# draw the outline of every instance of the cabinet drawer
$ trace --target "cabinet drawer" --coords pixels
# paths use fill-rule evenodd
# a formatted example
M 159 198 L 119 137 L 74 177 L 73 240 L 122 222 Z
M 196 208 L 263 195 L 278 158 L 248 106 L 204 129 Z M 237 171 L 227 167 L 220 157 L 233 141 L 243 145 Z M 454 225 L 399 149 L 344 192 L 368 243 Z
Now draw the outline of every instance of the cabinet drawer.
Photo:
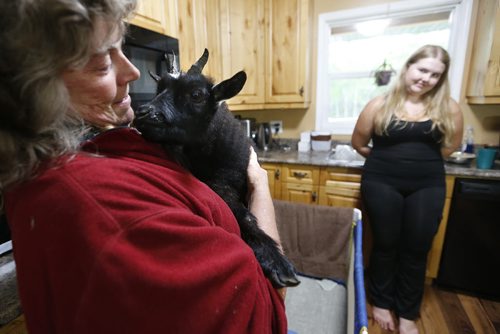
M 282 183 L 282 189 L 281 193 L 282 195 L 282 199 L 287 201 L 294 202 L 310 204 L 317 204 L 318 196 L 318 186 L 310 184 L 298 183 Z
M 361 181 L 361 170 L 353 169 L 351 168 L 338 167 L 334 168 L 330 168 L 322 169 L 320 176 L 320 185 L 327 185 L 327 182 L 332 181 L 342 181 L 358 183 Z
M 331 187 L 325 186 L 321 186 L 321 189 L 324 189 L 324 193 L 328 195 L 332 195 L 349 197 L 358 198 L 360 197 L 360 191 L 358 186 L 358 188 L 352 187 L 354 188 L 344 187 L 333 186 Z
M 314 166 L 302 165 L 286 165 L 282 167 L 283 175 L 282 182 L 289 183 L 297 183 L 314 185 L 318 184 L 319 180 L 319 168 Z
M 320 186 L 319 200 L 319 204 L 322 205 L 341 207 L 358 208 L 360 207 L 359 191 L 348 189 L 336 188 L 338 189 Z
M 360 187 L 360 183 L 358 182 L 335 181 L 333 181 L 327 180 L 325 185 L 328 189 L 332 188 L 333 189 L 342 189 L 355 190 L 359 192 Z

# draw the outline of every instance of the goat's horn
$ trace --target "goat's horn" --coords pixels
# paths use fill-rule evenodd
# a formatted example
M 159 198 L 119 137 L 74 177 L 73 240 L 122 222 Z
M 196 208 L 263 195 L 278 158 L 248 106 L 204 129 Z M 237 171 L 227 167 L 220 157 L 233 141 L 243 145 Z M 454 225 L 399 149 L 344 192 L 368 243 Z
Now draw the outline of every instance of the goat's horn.
M 167 67 L 167 72 L 174 75 L 179 73 L 179 69 L 178 65 L 176 61 L 176 55 L 173 53 L 169 54 L 165 54 L 164 56 L 166 61 Z
M 161 79 L 161 77 L 154 73 L 150 70 L 148 71 L 151 77 L 157 82 L 159 82 Z
M 195 62 L 187 72 L 189 74 L 201 74 L 203 68 L 207 62 L 208 60 L 209 53 L 207 49 L 205 48 L 203 55 Z

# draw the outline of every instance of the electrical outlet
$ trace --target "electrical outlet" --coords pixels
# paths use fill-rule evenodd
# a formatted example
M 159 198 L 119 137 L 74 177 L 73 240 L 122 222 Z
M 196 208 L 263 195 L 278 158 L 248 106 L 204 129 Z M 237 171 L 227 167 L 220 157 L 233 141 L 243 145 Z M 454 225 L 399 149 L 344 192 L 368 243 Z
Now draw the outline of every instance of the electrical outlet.
M 282 133 L 283 131 L 283 124 L 282 120 L 273 120 L 269 122 L 272 130 L 273 135 L 276 134 Z

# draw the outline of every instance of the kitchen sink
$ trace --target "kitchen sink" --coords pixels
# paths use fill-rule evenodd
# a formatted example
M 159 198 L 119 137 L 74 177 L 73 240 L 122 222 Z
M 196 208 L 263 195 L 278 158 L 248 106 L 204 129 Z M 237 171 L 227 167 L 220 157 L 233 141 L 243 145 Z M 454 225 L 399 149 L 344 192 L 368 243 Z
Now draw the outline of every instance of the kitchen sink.
M 328 154 L 327 158 L 328 162 L 333 163 L 340 165 L 346 166 L 359 167 L 364 165 L 365 158 L 358 153 L 349 145 L 338 145 Z

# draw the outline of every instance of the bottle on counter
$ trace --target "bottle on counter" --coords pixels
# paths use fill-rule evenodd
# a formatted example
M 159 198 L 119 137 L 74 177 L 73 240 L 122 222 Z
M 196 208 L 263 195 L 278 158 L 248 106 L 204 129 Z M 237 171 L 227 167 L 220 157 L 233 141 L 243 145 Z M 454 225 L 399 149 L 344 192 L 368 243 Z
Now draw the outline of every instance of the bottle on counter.
M 464 137 L 464 141 L 462 149 L 463 152 L 468 153 L 474 153 L 474 131 L 473 127 L 469 125 L 469 126 L 466 127 L 466 131 Z

